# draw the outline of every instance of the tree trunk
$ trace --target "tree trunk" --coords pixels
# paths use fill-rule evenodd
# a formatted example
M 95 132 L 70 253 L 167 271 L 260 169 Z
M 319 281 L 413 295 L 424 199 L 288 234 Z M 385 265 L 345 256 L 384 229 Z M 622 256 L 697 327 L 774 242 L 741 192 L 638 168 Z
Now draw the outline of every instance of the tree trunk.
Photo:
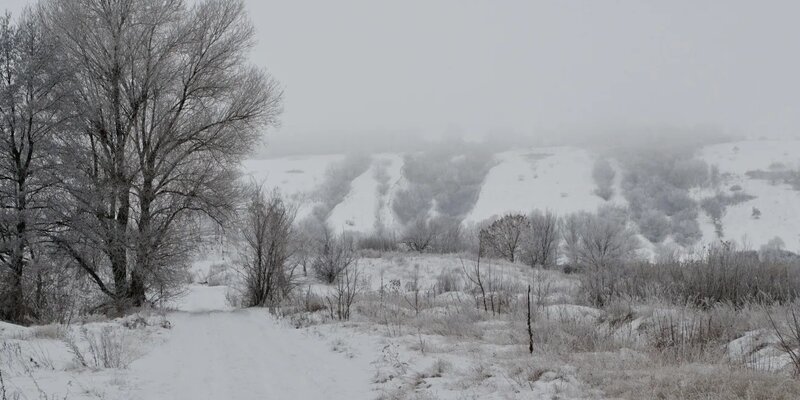
M 14 240 L 14 244 L 9 264 L 12 274 L 10 284 L 10 293 L 7 312 L 9 320 L 19 323 L 23 323 L 28 313 L 28 308 L 25 303 L 23 286 L 24 260 L 24 254 L 26 246 L 26 240 L 25 236 L 27 227 L 27 222 L 25 214 L 25 210 L 27 205 L 25 193 L 25 179 L 21 178 L 17 180 L 16 195 L 16 213 L 17 221 L 15 225 Z

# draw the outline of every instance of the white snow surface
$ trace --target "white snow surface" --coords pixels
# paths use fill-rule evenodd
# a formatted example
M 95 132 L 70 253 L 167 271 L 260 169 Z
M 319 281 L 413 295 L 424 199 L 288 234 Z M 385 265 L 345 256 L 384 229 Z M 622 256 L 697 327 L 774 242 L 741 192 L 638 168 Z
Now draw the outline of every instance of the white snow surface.
M 762 245 L 775 237 L 780 237 L 785 243 L 787 250 L 796 252 L 800 251 L 800 191 L 794 190 L 791 186 L 781 183 L 773 184 L 766 180 L 751 179 L 745 175 L 749 171 L 760 170 L 767 171 L 772 163 L 783 163 L 788 169 L 797 169 L 800 165 L 800 141 L 789 140 L 779 141 L 745 141 L 719 144 L 705 147 L 700 156 L 710 165 L 717 165 L 723 175 L 730 174 L 720 189 L 726 193 L 731 193 L 729 189 L 734 185 L 740 185 L 745 193 L 756 196 L 756 198 L 727 208 L 722 220 L 724 240 L 733 240 L 756 250 Z M 705 214 L 701 213 L 699 220 L 704 236 L 704 243 L 717 240 L 712 223 Z M 754 207 L 761 211 L 761 216 L 756 219 L 751 216 Z
M 606 202 L 593 193 L 595 186 L 591 175 L 594 158 L 588 151 L 573 147 L 550 147 L 548 148 L 534 148 L 507 152 L 496 155 L 498 164 L 490 170 L 485 179 L 477 203 L 465 221 L 479 222 L 490 217 L 506 212 L 529 212 L 534 209 L 549 210 L 561 215 L 582 210 L 592 211 Z
M 254 159 L 243 161 L 242 166 L 246 179 L 251 179 L 257 183 L 263 184 L 265 189 L 277 189 L 295 203 L 298 207 L 298 218 L 307 215 L 313 209 L 314 201 L 314 192 L 324 181 L 325 174 L 330 165 L 342 159 L 344 155 L 316 155 L 312 156 L 296 156 L 267 159 Z
M 131 394 L 130 399 L 168 400 L 229 399 L 255 400 L 271 399 L 370 399 L 369 365 L 333 352 L 322 342 L 284 325 L 263 309 L 255 310 L 196 312 L 181 312 L 168 315 L 173 327 L 169 339 L 129 367 L 136 391 Z
M 338 231 L 344 230 L 349 231 L 366 232 L 370 231 L 374 228 L 377 213 L 378 199 L 377 193 L 378 187 L 378 183 L 374 176 L 377 165 L 374 161 L 367 170 L 351 182 L 351 188 L 344 200 L 334 207 L 329 216 L 327 221 L 332 228 Z

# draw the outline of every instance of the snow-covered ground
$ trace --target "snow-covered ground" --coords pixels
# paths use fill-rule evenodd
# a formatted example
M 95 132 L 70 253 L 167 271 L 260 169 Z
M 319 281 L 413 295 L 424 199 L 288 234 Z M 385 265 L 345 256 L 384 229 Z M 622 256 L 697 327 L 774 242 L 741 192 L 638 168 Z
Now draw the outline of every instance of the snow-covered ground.
M 771 165 L 779 163 L 790 169 L 797 169 L 800 165 L 800 141 L 787 141 L 748 141 L 718 144 L 704 148 L 699 156 L 710 165 L 717 165 L 723 175 L 730 174 L 721 189 L 726 193 L 731 193 L 730 188 L 738 184 L 745 193 L 756 197 L 751 200 L 728 207 L 722 219 L 724 239 L 748 245 L 756 250 L 773 238 L 780 237 L 784 242 L 788 251 L 800 252 L 800 192 L 785 184 L 779 183 L 773 184 L 766 180 L 751 179 L 745 174 L 749 171 L 769 171 Z M 708 218 L 700 218 L 705 241 L 713 240 L 716 236 L 713 226 Z M 762 212 L 759 218 L 753 218 L 753 207 Z
M 298 330 L 272 315 L 266 309 L 232 310 L 225 300 L 226 288 L 191 285 L 187 294 L 172 305 L 179 310 L 162 317 L 151 316 L 139 325 L 136 315 L 124 319 L 65 328 L 77 332 L 87 329 L 98 332 L 109 331 L 112 338 L 124 337 L 117 350 L 130 360 L 122 366 L 88 368 L 77 364 L 67 342 L 72 339 L 85 348 L 81 334 L 67 333 L 62 337 L 43 338 L 42 328 L 26 328 L 8 324 L 0 324 L 0 364 L 9 398 L 68 398 L 173 400 L 228 399 L 370 399 L 374 397 L 371 389 L 372 363 L 377 352 L 368 340 L 355 345 L 348 353 L 336 352 L 328 341 L 310 331 Z M 100 356 L 115 349 L 100 343 Z M 95 353 L 84 350 L 91 363 Z
M 584 210 L 593 210 L 606 202 L 592 192 L 596 188 L 591 176 L 594 158 L 588 151 L 572 147 L 552 147 L 548 148 L 537 148 L 507 152 L 496 155 L 499 164 L 492 168 L 485 179 L 477 203 L 465 220 L 478 222 L 495 215 L 513 211 L 527 213 L 534 209 L 549 210 L 561 215 Z
M 581 302 L 578 277 L 551 270 L 539 270 L 498 260 L 484 260 L 482 266 L 490 311 L 484 311 L 479 293 L 467 277 L 474 265 L 468 256 L 385 253 L 381 257 L 360 259 L 359 266 L 363 277 L 351 321 L 334 321 L 327 310 L 308 306 L 332 291 L 330 286 L 304 279 L 294 300 L 275 314 L 266 309 L 233 310 L 227 303 L 225 286 L 189 285 L 187 295 L 173 302 L 169 313 L 145 312 L 114 320 L 75 323 L 72 327 L 52 326 L 26 328 L 0 323 L 0 371 L 11 399 L 55 398 L 123 400 L 202 399 L 528 399 L 681 398 L 679 390 L 689 383 L 694 390 L 713 390 L 730 385 L 713 379 L 748 382 L 748 389 L 770 378 L 782 383 L 789 359 L 768 327 L 751 315 L 722 308 L 705 311 L 659 304 L 634 304 L 598 309 Z M 714 357 L 693 363 L 664 366 L 665 357 L 651 346 L 665 321 L 692 324 L 699 318 L 721 318 L 729 329 L 736 329 L 732 341 L 706 350 Z M 108 343 L 100 346 L 122 356 L 122 363 L 111 366 L 96 365 L 85 338 L 108 331 Z M 526 284 L 532 287 L 534 353 L 529 355 L 525 308 Z M 79 366 L 68 344 L 71 340 L 83 351 L 89 366 Z M 773 393 L 790 393 L 789 387 Z M 736 366 L 747 365 L 754 373 Z M 700 383 L 691 383 L 696 373 Z
M 169 314 L 172 329 L 166 342 L 132 364 L 129 372 L 132 385 L 137 388 L 128 395 L 132 398 L 155 400 L 240 399 L 371 399 L 370 372 L 369 360 L 333 352 L 326 343 L 301 331 L 290 328 L 262 309 L 234 311 L 186 312 Z

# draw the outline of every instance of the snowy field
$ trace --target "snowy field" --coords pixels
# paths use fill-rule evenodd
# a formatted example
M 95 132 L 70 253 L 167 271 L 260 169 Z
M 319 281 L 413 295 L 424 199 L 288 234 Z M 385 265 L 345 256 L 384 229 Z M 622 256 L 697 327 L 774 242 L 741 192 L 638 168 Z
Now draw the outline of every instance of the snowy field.
M 701 156 L 709 165 L 717 165 L 722 173 L 729 173 L 723 189 L 730 193 L 729 188 L 739 184 L 744 192 L 757 198 L 727 208 L 726 212 L 722 219 L 724 230 L 724 239 L 748 244 L 755 250 L 777 236 L 784 241 L 787 250 L 800 252 L 800 192 L 783 183 L 772 183 L 767 180 L 753 179 L 747 176 L 748 171 L 767 171 L 776 165 L 781 164 L 790 170 L 800 168 L 800 141 L 747 141 L 720 144 L 703 148 Z M 705 240 L 716 237 L 713 226 L 707 220 L 703 227 Z M 754 207 L 762 212 L 758 219 L 752 217 Z
M 672 398 L 682 385 L 699 390 L 753 391 L 756 385 L 771 385 L 758 399 L 783 398 L 795 387 L 782 380 L 791 361 L 754 310 L 696 310 L 659 304 L 637 303 L 601 308 L 588 306 L 578 293 L 579 277 L 496 260 L 483 260 L 485 303 L 469 277 L 475 265 L 469 256 L 387 253 L 358 261 L 361 277 L 352 319 L 338 322 L 321 306 L 334 289 L 309 278 L 301 278 L 295 299 L 279 309 L 232 309 L 226 300 L 229 287 L 192 284 L 169 312 L 144 311 L 116 320 L 79 321 L 67 326 L 21 327 L 8 324 L 0 325 L 3 380 L 11 399 L 280 399 L 567 399 Z M 671 363 L 671 356 L 653 346 L 661 340 L 664 323 L 693 323 L 699 318 L 727 321 L 735 333 L 727 344 L 707 350 L 692 363 Z M 531 285 L 533 355 L 528 353 L 526 285 Z

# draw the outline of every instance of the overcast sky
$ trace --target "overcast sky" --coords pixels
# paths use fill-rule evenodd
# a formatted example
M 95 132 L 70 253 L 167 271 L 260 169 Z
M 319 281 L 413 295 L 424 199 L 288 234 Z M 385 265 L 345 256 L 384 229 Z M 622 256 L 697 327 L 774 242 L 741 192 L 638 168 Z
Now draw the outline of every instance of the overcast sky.
M 273 140 L 292 137 L 336 137 L 348 132 L 368 132 L 375 135 L 400 132 L 479 134 L 502 130 L 533 135 L 542 130 L 666 124 L 683 126 L 706 125 L 753 136 L 795 136 L 800 130 L 800 1 L 647 1 L 413 0 L 391 1 L 359 0 L 246 0 L 260 39 L 253 61 L 269 70 L 285 87 L 285 112 L 281 129 L 272 132 Z M 15 11 L 25 1 L 4 0 L 3 4 Z

